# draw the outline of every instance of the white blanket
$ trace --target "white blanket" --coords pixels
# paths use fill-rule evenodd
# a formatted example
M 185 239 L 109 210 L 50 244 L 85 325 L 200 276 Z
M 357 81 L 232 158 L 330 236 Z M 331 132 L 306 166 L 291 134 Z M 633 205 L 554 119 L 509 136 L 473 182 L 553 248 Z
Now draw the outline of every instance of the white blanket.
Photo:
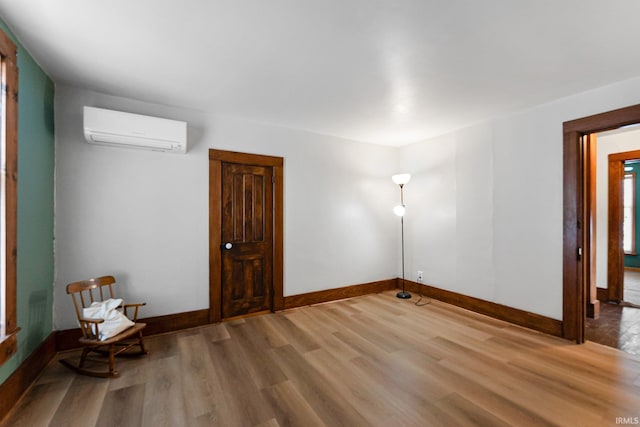
M 83 317 L 89 319 L 103 319 L 105 322 L 98 324 L 99 336 L 99 340 L 106 340 L 116 335 L 134 325 L 134 323 L 130 320 L 121 312 L 116 309 L 122 304 L 122 299 L 108 299 L 104 301 L 92 303 L 89 307 L 83 309 Z

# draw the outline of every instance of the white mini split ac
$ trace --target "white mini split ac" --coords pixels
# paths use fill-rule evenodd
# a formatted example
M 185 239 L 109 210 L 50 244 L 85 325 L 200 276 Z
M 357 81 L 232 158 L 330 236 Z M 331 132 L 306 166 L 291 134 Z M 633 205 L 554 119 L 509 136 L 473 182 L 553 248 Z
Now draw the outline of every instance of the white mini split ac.
M 118 147 L 141 149 L 183 154 L 187 152 L 186 129 L 186 122 L 172 120 L 110 110 L 84 106 L 84 136 L 88 143 Z

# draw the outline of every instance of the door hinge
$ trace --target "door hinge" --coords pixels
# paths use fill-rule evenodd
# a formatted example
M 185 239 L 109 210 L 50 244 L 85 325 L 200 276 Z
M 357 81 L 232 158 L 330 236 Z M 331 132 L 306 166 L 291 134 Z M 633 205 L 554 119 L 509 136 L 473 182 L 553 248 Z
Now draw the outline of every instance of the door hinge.
M 582 256 L 582 249 L 583 248 L 579 247 L 577 249 L 577 257 L 578 261 L 580 261 Z

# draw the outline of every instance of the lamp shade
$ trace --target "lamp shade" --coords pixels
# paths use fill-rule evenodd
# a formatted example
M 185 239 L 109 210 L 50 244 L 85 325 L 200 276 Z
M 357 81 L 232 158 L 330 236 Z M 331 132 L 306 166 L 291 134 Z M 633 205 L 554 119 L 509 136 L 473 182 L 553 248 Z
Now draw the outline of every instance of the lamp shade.
M 406 211 L 406 209 L 404 205 L 398 205 L 393 208 L 393 211 L 397 216 L 402 217 L 405 215 Z
M 392 176 L 392 179 L 394 183 L 398 185 L 402 185 L 406 184 L 410 181 L 411 175 L 407 173 L 402 173 L 404 174 L 397 174 Z

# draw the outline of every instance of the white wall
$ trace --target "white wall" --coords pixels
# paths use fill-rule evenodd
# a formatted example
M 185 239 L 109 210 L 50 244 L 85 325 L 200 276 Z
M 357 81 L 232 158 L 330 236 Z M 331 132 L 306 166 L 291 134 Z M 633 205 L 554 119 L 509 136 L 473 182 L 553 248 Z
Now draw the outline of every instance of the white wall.
M 56 96 L 56 258 L 55 323 L 57 329 L 74 327 L 64 285 L 71 281 L 102 274 L 116 274 L 129 298 L 149 301 L 145 317 L 206 308 L 208 299 L 207 176 L 208 172 L 207 149 L 212 148 L 285 156 L 285 296 L 399 276 L 399 220 L 389 212 L 400 196 L 388 176 L 402 170 L 414 175 L 406 190 L 406 277 L 415 280 L 415 271 L 423 270 L 428 284 L 561 320 L 562 316 L 562 122 L 640 103 L 640 78 L 597 89 L 397 149 L 361 143 L 124 99 L 58 86 Z M 189 121 L 190 152 L 184 156 L 90 146 L 82 139 L 81 110 L 84 104 Z
M 208 149 L 213 148 L 280 156 L 285 157 L 285 260 L 284 295 L 290 295 L 397 277 L 399 252 L 395 243 L 399 237 L 398 224 L 390 209 L 396 204 L 396 188 L 389 177 L 398 171 L 397 149 L 355 142 L 332 137 L 268 126 L 231 118 L 208 115 L 197 111 L 165 107 L 58 85 L 56 89 L 56 281 L 54 315 L 56 330 L 76 327 L 70 299 L 64 291 L 68 282 L 106 274 L 116 275 L 122 294 L 130 300 L 148 301 L 143 316 L 154 316 L 208 308 Z M 189 150 L 186 156 L 88 145 L 82 133 L 82 105 L 94 106 L 187 121 Z
M 623 132 L 617 131 L 604 132 L 598 135 L 597 148 L 596 179 L 596 286 L 603 288 L 608 288 L 607 280 L 608 228 L 608 154 L 619 153 L 629 151 L 640 150 L 640 129 L 634 128 L 628 130 Z
M 480 124 L 441 137 L 401 147 L 401 168 L 415 175 L 406 188 L 407 215 L 405 225 L 410 231 L 407 236 L 407 277 L 414 279 L 416 270 L 424 270 L 425 282 L 435 286 L 558 319 L 562 319 L 562 203 L 563 191 L 562 168 L 563 145 L 562 122 L 640 103 L 640 78 L 593 90 Z

